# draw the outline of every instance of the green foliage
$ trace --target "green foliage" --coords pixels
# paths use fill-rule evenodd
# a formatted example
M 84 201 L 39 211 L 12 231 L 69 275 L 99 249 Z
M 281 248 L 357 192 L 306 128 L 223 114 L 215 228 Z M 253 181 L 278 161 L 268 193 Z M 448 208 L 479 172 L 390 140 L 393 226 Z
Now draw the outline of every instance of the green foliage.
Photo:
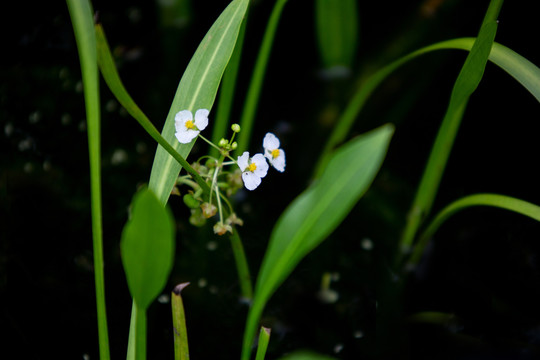
M 392 125 L 386 125 L 354 139 L 336 151 L 321 178 L 292 202 L 280 217 L 274 229 L 258 276 L 253 304 L 249 313 L 244 338 L 243 359 L 249 359 L 249 350 L 263 309 L 270 297 L 301 260 L 335 229 L 369 187 L 384 160 L 393 129 Z
M 315 3 L 316 27 L 316 31 L 320 55 L 325 68 L 330 68 L 338 66 L 351 67 L 357 47 L 358 27 L 357 0 L 317 0 Z
M 163 128 L 162 135 L 180 154 L 183 158 L 187 157 L 192 148 L 194 141 L 189 144 L 180 144 L 175 138 L 174 116 L 180 110 L 189 110 L 193 112 L 199 109 L 211 109 L 213 105 L 221 78 L 234 49 L 241 24 L 249 2 L 248 0 L 233 0 L 214 23 L 200 44 L 185 71 L 180 82 L 168 115 Z M 149 184 L 149 188 L 153 190 L 162 204 L 166 204 L 181 167 L 162 147 L 158 147 L 154 160 Z
M 144 187 L 135 194 L 132 203 L 131 216 L 122 233 L 121 245 L 122 259 L 130 293 L 139 307 L 146 309 L 155 298 L 160 294 L 166 283 L 173 264 L 175 242 L 174 237 L 174 220 L 170 211 L 167 207 L 163 207 L 150 189 Z
M 67 2 L 77 43 L 80 59 L 83 82 L 87 121 L 88 145 L 90 164 L 92 228 L 95 279 L 100 357 L 105 360 L 110 358 L 105 298 L 103 247 L 101 188 L 100 112 L 99 85 L 95 35 L 93 29 L 93 11 L 89 1 L 68 0 Z
M 314 352 L 310 351 L 306 351 L 302 350 L 303 351 L 296 351 L 283 357 L 279 358 L 279 360 L 336 360 L 336 358 L 324 355 L 318 354 Z

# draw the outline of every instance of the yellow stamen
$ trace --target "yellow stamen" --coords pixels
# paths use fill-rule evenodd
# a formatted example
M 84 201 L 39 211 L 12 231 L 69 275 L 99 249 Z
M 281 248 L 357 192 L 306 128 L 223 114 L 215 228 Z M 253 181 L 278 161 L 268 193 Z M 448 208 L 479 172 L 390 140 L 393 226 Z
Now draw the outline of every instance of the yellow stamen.
M 255 163 L 251 163 L 250 165 L 249 163 L 248 170 L 252 172 L 254 172 L 255 171 L 257 167 Z
M 195 126 L 192 120 L 187 120 L 189 121 L 186 121 L 185 125 L 187 129 L 194 129 L 195 127 Z
M 280 153 L 279 149 L 275 149 L 271 151 L 271 155 L 273 159 L 277 158 L 278 157 Z

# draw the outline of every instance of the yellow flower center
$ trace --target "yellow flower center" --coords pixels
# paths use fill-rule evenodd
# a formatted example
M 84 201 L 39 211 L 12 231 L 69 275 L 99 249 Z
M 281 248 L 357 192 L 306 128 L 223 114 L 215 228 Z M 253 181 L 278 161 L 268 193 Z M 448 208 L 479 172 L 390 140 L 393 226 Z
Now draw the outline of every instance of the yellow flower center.
M 271 151 L 271 155 L 273 159 L 277 158 L 278 157 L 280 153 L 279 149 L 275 149 Z
M 248 165 L 248 170 L 252 172 L 254 172 L 255 171 L 257 167 L 255 163 L 252 163 Z
M 195 127 L 194 122 L 191 120 L 187 120 L 189 121 L 186 121 L 185 125 L 187 129 L 194 129 Z

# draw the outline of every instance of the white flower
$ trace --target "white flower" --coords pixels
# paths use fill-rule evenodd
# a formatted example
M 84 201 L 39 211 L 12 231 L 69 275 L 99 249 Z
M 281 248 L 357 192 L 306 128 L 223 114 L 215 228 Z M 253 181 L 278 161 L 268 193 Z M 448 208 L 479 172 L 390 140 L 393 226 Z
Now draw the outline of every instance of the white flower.
M 264 155 L 275 169 L 281 172 L 285 170 L 286 161 L 285 163 L 285 152 L 279 148 L 280 144 L 279 139 L 275 135 L 271 133 L 267 133 L 264 138 L 263 141 Z
M 249 190 L 253 190 L 259 186 L 261 182 L 261 178 L 265 177 L 267 173 L 269 167 L 263 155 L 258 153 L 251 158 L 249 158 L 249 152 L 245 152 L 237 158 L 237 163 L 240 168 L 242 172 L 242 179 L 246 188 Z
M 209 110 L 205 109 L 198 109 L 195 114 L 195 121 L 193 121 L 193 117 L 192 113 L 188 110 L 183 110 L 177 113 L 175 117 L 175 125 L 176 131 L 175 135 L 179 142 L 184 144 L 190 143 L 200 132 L 206 128 L 208 124 L 208 120 Z

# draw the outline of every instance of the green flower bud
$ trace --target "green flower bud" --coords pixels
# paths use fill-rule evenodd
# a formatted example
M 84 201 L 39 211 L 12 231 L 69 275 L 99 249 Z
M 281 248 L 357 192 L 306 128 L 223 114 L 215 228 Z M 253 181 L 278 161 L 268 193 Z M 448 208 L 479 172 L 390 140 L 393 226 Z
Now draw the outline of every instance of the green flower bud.
M 233 132 L 238 133 L 242 130 L 241 129 L 240 125 L 235 123 L 236 124 L 232 124 L 231 128 Z
M 183 196 L 183 200 L 186 206 L 187 206 L 192 209 L 195 209 L 199 207 L 200 205 L 199 201 L 197 201 L 191 194 L 187 194 Z

